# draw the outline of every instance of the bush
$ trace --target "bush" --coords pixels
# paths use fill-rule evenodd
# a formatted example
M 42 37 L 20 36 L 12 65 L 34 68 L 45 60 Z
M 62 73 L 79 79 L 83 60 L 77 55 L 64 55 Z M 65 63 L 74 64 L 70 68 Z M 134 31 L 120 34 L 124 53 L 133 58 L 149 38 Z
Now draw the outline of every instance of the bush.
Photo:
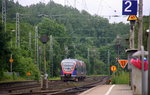
M 20 56 L 17 61 L 18 61 L 19 64 L 17 64 L 14 70 L 20 73 L 20 76 L 26 79 L 35 80 L 39 80 L 40 76 L 40 72 L 37 66 L 37 64 L 34 64 L 32 59 L 28 57 L 22 57 Z M 29 76 L 27 76 L 27 72 L 30 72 L 32 74 Z
M 123 72 L 118 72 L 118 75 L 117 73 L 113 73 L 112 78 L 112 83 L 115 84 L 129 84 L 129 72 L 127 72 L 121 71 Z
M 1 72 L 3 73 L 0 79 L 0 81 L 13 81 L 16 80 L 14 81 L 22 80 L 26 80 L 22 78 L 18 75 L 16 74 L 18 73 L 12 72 L 14 73 L 6 72 Z

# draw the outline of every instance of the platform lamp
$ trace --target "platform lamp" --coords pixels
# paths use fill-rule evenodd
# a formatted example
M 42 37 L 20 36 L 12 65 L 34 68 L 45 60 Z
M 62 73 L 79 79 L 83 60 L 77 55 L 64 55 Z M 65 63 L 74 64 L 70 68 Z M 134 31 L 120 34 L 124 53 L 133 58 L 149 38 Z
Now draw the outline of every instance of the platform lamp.
M 42 77 L 43 81 L 42 79 L 43 82 L 42 85 L 42 89 L 45 90 L 48 88 L 48 75 L 46 71 L 46 43 L 48 42 L 49 38 L 47 34 L 42 34 L 44 35 L 41 35 L 40 39 L 41 41 L 44 45 L 44 76 Z

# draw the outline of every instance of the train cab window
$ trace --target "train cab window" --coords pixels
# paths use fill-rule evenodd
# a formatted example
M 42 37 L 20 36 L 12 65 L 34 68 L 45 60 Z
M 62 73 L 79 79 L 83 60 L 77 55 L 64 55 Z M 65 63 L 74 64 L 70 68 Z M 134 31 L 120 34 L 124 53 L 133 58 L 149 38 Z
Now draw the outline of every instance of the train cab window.
M 63 63 L 62 64 L 63 69 L 64 67 L 64 71 L 71 71 L 74 66 L 74 63 L 70 62 L 65 62 Z

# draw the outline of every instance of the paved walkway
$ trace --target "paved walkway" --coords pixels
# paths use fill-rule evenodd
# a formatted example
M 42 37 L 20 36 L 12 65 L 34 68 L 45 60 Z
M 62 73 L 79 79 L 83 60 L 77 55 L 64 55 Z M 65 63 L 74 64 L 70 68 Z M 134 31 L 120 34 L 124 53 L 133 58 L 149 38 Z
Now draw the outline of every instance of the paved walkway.
M 132 90 L 131 90 L 129 85 L 117 85 L 113 84 L 115 85 L 101 85 L 90 89 L 78 95 L 133 95 L 133 94 Z

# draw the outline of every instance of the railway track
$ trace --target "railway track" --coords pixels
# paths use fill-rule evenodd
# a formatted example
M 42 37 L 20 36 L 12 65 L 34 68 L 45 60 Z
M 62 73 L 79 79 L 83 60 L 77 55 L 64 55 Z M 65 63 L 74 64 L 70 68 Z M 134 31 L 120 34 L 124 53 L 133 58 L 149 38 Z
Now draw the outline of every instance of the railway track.
M 103 76 L 101 79 L 91 83 L 85 84 L 87 85 L 78 86 L 74 85 L 74 87 L 65 89 L 51 90 L 39 91 L 41 90 L 33 91 L 30 93 L 23 93 L 25 94 L 40 95 L 42 94 L 47 95 L 78 95 L 78 94 L 91 88 L 99 85 L 103 85 L 107 83 L 105 82 L 110 79 L 110 76 Z M 71 83 L 74 84 L 74 82 Z
M 90 88 L 94 87 L 98 85 L 102 85 L 106 83 L 106 81 L 110 79 L 110 76 L 100 76 L 102 77 L 98 76 L 100 77 L 87 77 L 84 81 L 74 82 L 72 81 L 64 82 L 60 80 L 50 80 L 49 83 L 49 88 L 46 90 L 41 90 L 41 86 L 39 82 L 35 81 L 28 81 L 14 82 L 0 83 L 0 93 L 15 95 L 42 95 L 40 94 L 45 95 L 76 95 Z
M 33 89 L 38 88 L 40 87 L 40 83 L 37 81 L 32 81 L 34 80 L 30 81 L 22 81 L 8 82 L 0 83 L 0 94 L 5 94 L 18 93 L 22 93 L 33 88 Z

